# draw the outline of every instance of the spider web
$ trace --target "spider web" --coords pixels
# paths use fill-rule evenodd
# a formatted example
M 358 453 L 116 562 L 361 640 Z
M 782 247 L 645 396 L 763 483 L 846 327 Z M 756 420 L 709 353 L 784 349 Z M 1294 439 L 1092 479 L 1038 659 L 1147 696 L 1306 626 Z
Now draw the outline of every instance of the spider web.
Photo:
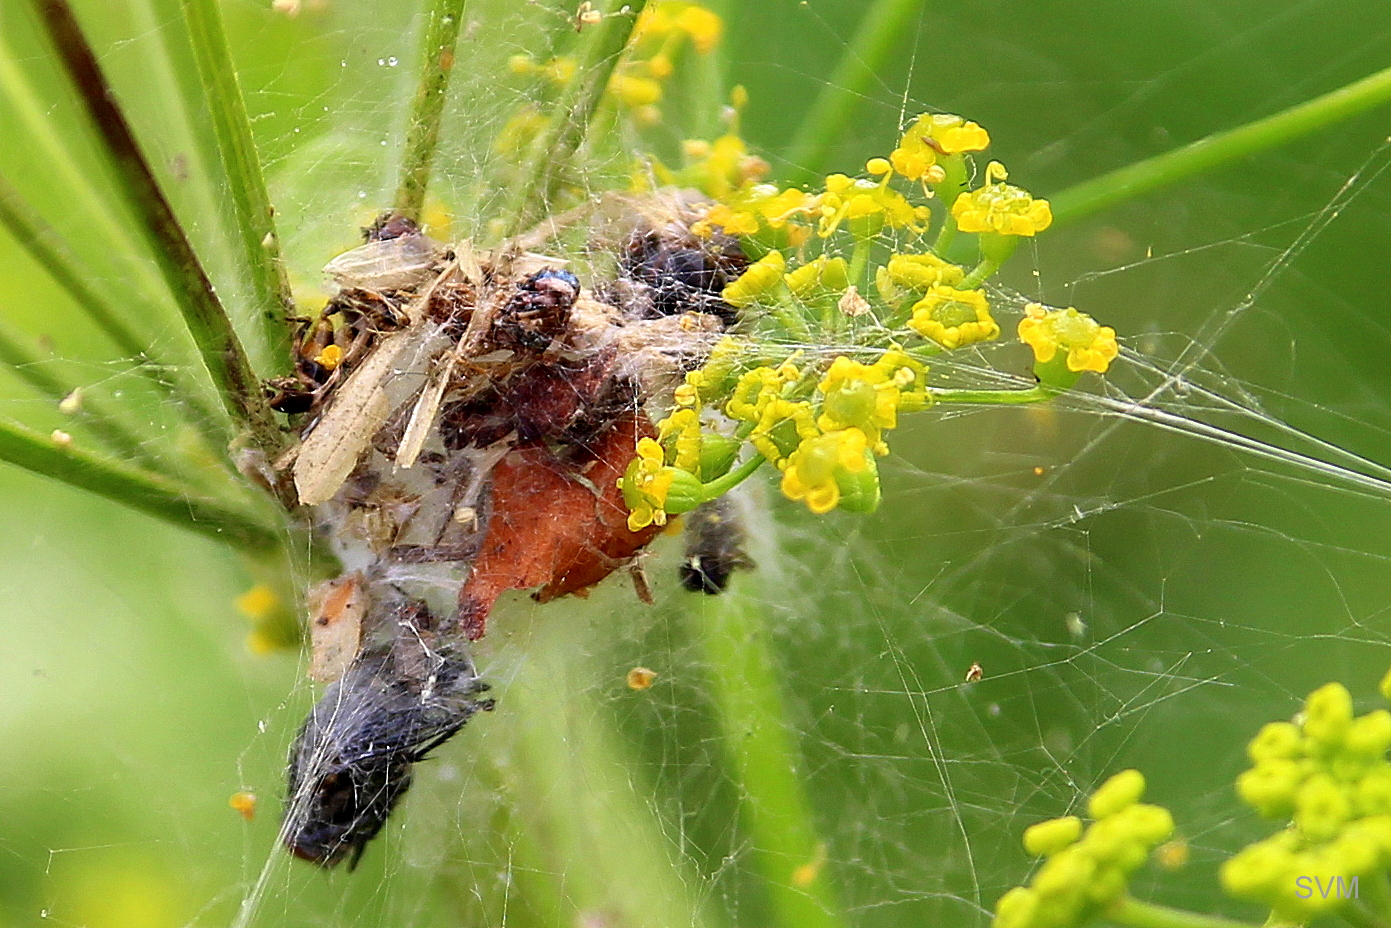
M 883 464 L 885 504 L 877 514 L 812 517 L 765 485 L 746 494 L 756 572 L 740 580 L 755 592 L 786 734 L 824 857 L 820 865 L 849 925 L 986 924 L 997 896 L 1030 873 L 1017 839 L 1030 822 L 1076 810 L 1088 789 L 1125 766 L 1147 773 L 1151 799 L 1172 808 L 1191 861 L 1175 873 L 1150 865 L 1131 884 L 1140 898 L 1252 917 L 1216 892 L 1216 865 L 1266 828 L 1236 806 L 1230 783 L 1245 764 L 1241 746 L 1263 721 L 1290 716 L 1313 686 L 1342 679 L 1367 707 L 1386 664 L 1388 450 L 1391 439 L 1384 304 L 1388 151 L 1381 122 L 1368 118 L 1038 239 L 990 292 L 1007 334 L 1028 299 L 1075 305 L 1119 331 L 1127 354 L 1106 379 L 1039 409 L 939 408 L 904 418 Z M 496 612 L 476 657 L 500 702 L 417 770 L 417 784 L 355 872 L 318 873 L 274 847 L 286 749 L 316 695 L 295 655 L 250 656 L 230 605 L 259 569 L 203 541 L 6 469 L 4 487 L 0 740 L 13 747 L 0 771 L 0 924 L 119 925 L 542 925 L 776 924 L 748 821 L 759 801 L 734 771 L 718 719 L 723 692 L 749 683 L 716 675 L 700 600 L 675 585 L 679 538 L 661 539 L 647 565 L 658 603 L 644 608 L 619 576 L 588 598 L 539 606 L 517 595 Z M 1195 16 L 990 6 L 924 13 L 901 55 L 863 90 L 856 133 L 832 157 L 846 171 L 888 148 L 903 117 L 936 108 L 980 120 L 1019 183 L 1046 192 L 1309 97 L 1375 70 L 1387 59 L 1388 15 L 1346 0 L 1248 4 Z M 319 289 L 318 269 L 389 201 L 414 74 L 415 20 L 409 8 L 307 0 L 295 19 L 243 2 L 225 8 L 298 293 Z M 492 147 L 500 125 L 540 90 L 505 73 L 510 54 L 545 56 L 571 11 L 497 4 L 472 7 L 464 29 L 435 186 L 443 239 L 487 222 L 507 158 Z M 131 4 L 106 17 L 79 7 L 200 245 L 233 306 L 245 305 L 216 210 L 223 195 L 171 103 L 179 60 L 159 57 L 175 21 L 158 5 Z M 752 3 L 728 36 L 732 75 L 751 89 L 743 133 L 773 161 L 849 43 L 858 4 Z M 140 411 L 150 447 L 166 448 L 177 419 L 66 311 L 57 290 L 5 240 L 4 316 L 54 345 L 48 366 Z M 186 347 L 175 317 L 157 298 L 144 304 L 137 261 L 103 246 L 100 223 L 62 200 L 37 147 L 0 151 L 0 170 L 49 198 L 44 215 L 80 246 L 94 276 L 138 308 L 155 345 L 177 360 Z M 936 383 L 1024 385 L 1027 352 L 1006 343 L 933 366 Z M 48 430 L 64 418 L 6 375 L 0 414 Z M 45 57 L 9 19 L 35 85 L 58 87 Z M 645 143 L 674 156 L 683 102 Z M 259 795 L 257 818 L 244 823 L 225 802 L 238 789 Z M 636 665 L 659 673 L 650 690 L 629 690 L 624 677 Z M 58 128 L 72 117 L 56 90 L 44 99 Z M 77 165 L 100 192 L 100 168 L 76 146 Z

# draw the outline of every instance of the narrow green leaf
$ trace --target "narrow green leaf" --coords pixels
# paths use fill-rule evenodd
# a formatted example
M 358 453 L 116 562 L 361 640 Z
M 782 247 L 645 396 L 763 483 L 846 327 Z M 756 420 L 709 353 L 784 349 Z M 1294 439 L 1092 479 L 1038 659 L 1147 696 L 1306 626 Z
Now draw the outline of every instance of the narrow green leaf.
M 165 375 L 172 365 L 154 353 L 148 342 L 126 324 L 118 310 L 99 289 L 88 283 L 83 274 L 81 263 L 58 234 L 17 192 L 4 178 L 0 176 L 0 222 L 12 235 L 14 239 L 69 295 L 77 305 L 130 361 L 136 370 L 158 390 L 173 401 L 212 446 L 220 451 L 230 439 L 223 420 L 202 403 L 192 389 L 180 390 Z
M 646 0 L 611 0 L 598 23 L 585 26 L 576 55 L 578 65 L 575 77 L 548 111 L 546 128 L 538 135 L 529 148 L 521 181 L 513 186 L 502 215 L 507 217 L 506 235 L 511 236 L 529 227 L 546 215 L 574 154 L 586 135 L 612 74 L 622 55 Z
M 282 373 L 290 361 L 290 328 L 286 318 L 294 314 L 294 301 L 280 247 L 273 209 L 216 0 L 182 0 L 185 23 L 205 94 L 203 105 L 211 116 L 241 244 L 241 258 L 252 289 L 252 297 L 264 340 L 275 363 L 273 373 Z
M 34 473 L 104 497 L 128 507 L 245 550 L 264 551 L 279 544 L 279 535 L 273 527 L 249 515 L 193 493 L 172 480 L 131 467 L 83 449 L 74 444 L 64 444 L 25 427 L 0 421 L 0 459 Z
M 784 176 L 787 183 L 802 184 L 813 182 L 826 172 L 828 151 L 843 137 L 858 104 L 866 95 L 893 51 L 913 35 L 908 27 L 920 11 L 924 0 L 876 0 L 866 12 L 855 34 L 807 115 L 800 122 L 798 131 L 786 149 Z
M 440 126 L 450 77 L 454 64 L 457 39 L 467 0 L 431 0 L 428 5 L 420 55 L 420 79 L 411 111 L 400 181 L 396 198 L 396 211 L 412 221 L 419 221 L 438 143 Z
M 117 187 L 132 212 L 176 302 L 229 414 L 249 432 L 252 443 L 273 455 L 282 443 L 282 436 L 230 320 L 141 151 L 89 46 L 66 0 L 31 0 L 104 146 L 118 182 Z
M 72 415 L 113 453 L 140 461 L 143 466 L 167 476 L 171 473 L 163 461 L 149 451 L 147 445 L 136 432 L 122 423 L 116 413 L 94 398 L 84 396 Z M 16 375 L 38 392 L 52 399 L 57 405 L 73 394 L 79 385 L 64 381 L 54 374 L 39 355 L 26 347 L 22 339 L 5 324 L 0 323 L 0 363 L 10 367 Z
M 1391 100 L 1391 67 L 1346 86 L 1273 115 L 1221 133 L 1217 133 L 1183 147 L 1135 163 L 1074 186 L 1049 198 L 1056 226 L 1065 224 L 1211 169 L 1230 164 L 1256 152 L 1275 147 Z

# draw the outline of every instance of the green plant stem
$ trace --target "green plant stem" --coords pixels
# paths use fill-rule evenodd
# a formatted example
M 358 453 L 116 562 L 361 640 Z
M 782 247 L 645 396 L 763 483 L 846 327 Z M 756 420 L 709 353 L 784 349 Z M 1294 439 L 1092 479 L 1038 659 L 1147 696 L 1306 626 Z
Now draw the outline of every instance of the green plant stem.
M 982 258 L 979 262 L 963 279 L 955 288 L 962 290 L 967 290 L 976 288 L 997 271 L 1001 265 L 999 261 L 988 258 Z
M 216 0 L 181 0 L 185 23 L 204 91 L 204 104 L 211 117 L 241 245 L 242 263 L 251 287 L 253 302 L 273 365 L 271 373 L 278 374 L 288 367 L 290 356 L 290 328 L 286 318 L 294 314 L 295 305 L 281 251 L 273 211 L 242 94 Z
M 1135 163 L 1074 186 L 1050 198 L 1055 225 L 1063 225 L 1208 170 L 1234 162 L 1253 153 L 1282 144 L 1391 100 L 1391 67 L 1279 113 L 1200 140 L 1183 147 Z
M 438 143 L 439 133 L 449 81 L 455 59 L 455 51 L 466 0 L 433 0 L 428 4 L 420 56 L 420 79 L 411 110 L 400 180 L 395 202 L 397 213 L 415 222 L 419 221 Z
M 168 476 L 173 475 L 161 459 L 149 452 L 145 443 L 135 432 L 120 421 L 114 413 L 94 398 L 84 397 L 73 416 L 112 452 L 124 458 L 135 458 L 145 467 Z M 38 392 L 59 403 L 78 389 L 78 385 L 62 380 L 50 372 L 43 359 L 24 345 L 20 337 L 0 322 L 0 362 L 12 369 L 16 375 Z
M 1259 926 L 1222 917 L 1205 915 L 1138 901 L 1128 896 L 1123 898 L 1105 913 L 1107 920 L 1135 928 L 1259 928 Z
M 719 722 L 735 777 L 743 816 L 779 927 L 789 928 L 839 928 L 844 922 L 824 865 L 826 850 L 817 833 L 799 772 L 802 767 L 778 683 L 779 675 L 768 639 L 768 625 L 762 598 L 753 589 L 760 581 L 758 574 L 739 577 L 722 596 L 690 596 L 692 613 L 712 679 Z
M 87 283 L 82 274 L 79 262 L 55 230 L 42 219 L 4 178 L 0 178 L 0 222 L 11 234 L 16 242 L 61 286 L 88 317 L 132 363 L 135 369 L 164 395 L 177 400 L 177 404 L 203 436 L 216 447 L 226 446 L 229 436 L 221 421 L 191 393 L 177 392 L 164 375 L 170 365 L 156 357 L 152 357 L 150 348 L 120 317 L 118 310 L 98 290 Z
M 1000 405 L 1022 405 L 1046 401 L 1058 395 L 1058 391 L 1042 384 L 1022 390 L 931 389 L 931 393 L 937 403 Z
M 703 485 L 705 490 L 705 501 L 713 500 L 727 493 L 754 473 L 766 462 L 766 458 L 761 454 L 756 454 L 741 465 L 723 476 Z
M 56 443 L 52 438 L 16 424 L 0 422 L 0 460 L 92 493 L 241 549 L 252 551 L 265 551 L 279 544 L 279 536 L 275 529 L 252 516 L 191 493 L 174 481 L 120 463 L 76 446 Z
M 232 325 L 205 272 L 146 161 L 66 0 L 30 0 L 47 30 L 48 36 L 79 96 L 116 174 L 117 186 L 157 262 L 229 414 L 249 432 L 251 442 L 273 457 L 282 444 L 282 436 Z
M 890 56 L 911 34 L 909 24 L 923 6 L 923 0 L 876 0 L 865 13 L 854 36 L 808 114 L 800 121 L 798 130 L 785 152 L 787 182 L 795 184 L 812 183 L 824 174 L 829 150 L 842 136 L 857 106 L 865 97 Z
M 514 631 L 489 637 L 482 653 L 494 671 L 514 659 L 515 671 L 504 674 L 496 717 L 483 716 L 474 721 L 465 735 L 484 739 L 480 756 L 488 758 L 496 780 L 492 791 L 508 798 L 505 820 L 497 823 L 505 839 L 516 901 L 543 925 L 582 925 L 594 921 L 627 926 L 685 926 L 707 928 L 717 924 L 708 911 L 708 897 L 680 860 L 680 849 L 656 814 L 649 790 L 638 781 L 638 763 L 605 720 L 615 688 L 624 693 L 621 675 L 609 676 L 611 665 L 592 658 L 595 629 L 612 616 L 593 607 L 571 607 L 562 614 L 545 609 L 519 626 L 521 607 L 493 618 Z M 478 848 L 466 846 L 464 856 L 474 859 Z
M 689 50 L 688 55 L 694 54 L 695 62 L 690 67 L 693 110 L 690 121 L 690 138 L 713 140 L 722 130 L 722 114 L 728 101 L 727 80 L 727 56 L 725 50 L 725 44 L 722 40 L 707 55 Z M 704 7 L 728 23 L 730 0 L 705 0 Z
M 509 238 L 532 226 L 549 211 L 573 155 L 582 141 L 605 93 L 611 74 L 621 58 L 633 28 L 647 0 L 610 0 L 600 22 L 584 27 L 576 55 L 578 65 L 576 75 L 557 101 L 548 108 L 546 125 L 528 149 L 520 181 L 512 186 L 501 215 L 505 216 L 504 238 Z
M 1343 919 L 1356 928 L 1388 928 L 1388 923 L 1355 903 L 1350 902 L 1339 907 L 1336 911 Z

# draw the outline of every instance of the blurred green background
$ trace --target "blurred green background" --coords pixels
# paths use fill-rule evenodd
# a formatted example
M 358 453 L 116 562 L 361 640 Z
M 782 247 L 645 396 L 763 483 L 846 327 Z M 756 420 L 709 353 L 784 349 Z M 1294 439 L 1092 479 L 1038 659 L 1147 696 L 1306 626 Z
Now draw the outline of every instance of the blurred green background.
M 770 648 L 831 882 L 850 926 L 983 925 L 996 898 L 1030 872 L 1017 838 L 1034 819 L 1065 813 L 1101 778 L 1130 765 L 1148 773 L 1151 799 L 1172 808 L 1192 857 L 1176 874 L 1150 868 L 1133 884 L 1141 898 L 1252 917 L 1215 889 L 1219 861 L 1268 829 L 1236 805 L 1230 783 L 1244 766 L 1243 743 L 1264 720 L 1290 716 L 1314 685 L 1341 679 L 1367 709 L 1386 665 L 1391 492 L 1354 488 L 1328 471 L 1284 465 L 1066 402 L 1046 409 L 935 411 L 905 419 L 886 467 L 885 506 L 877 515 L 813 518 L 768 494 L 779 521 L 756 528 Z M 652 566 L 660 602 L 645 609 L 618 579 L 590 600 L 537 607 L 521 597 L 496 618 L 479 658 L 501 701 L 421 770 L 418 785 L 357 873 L 320 874 L 274 850 L 284 752 L 313 696 L 297 654 L 251 655 L 233 600 L 254 581 L 244 562 L 221 547 L 47 481 L 0 468 L 0 925 L 226 925 L 251 896 L 257 925 L 674 925 L 689 911 L 711 926 L 772 923 L 712 711 L 720 690 L 741 685 L 706 673 L 698 623 L 672 581 L 673 539 Z M 1185 416 L 1300 450 L 1281 422 L 1376 461 L 1391 462 L 1388 127 L 1386 108 L 1043 236 L 1005 271 L 1001 305 L 1037 298 L 1085 309 L 1146 358 L 1084 388 L 1142 397 L 1171 369 L 1187 378 L 1154 401 Z M 1391 65 L 1391 6 L 1359 0 L 973 3 L 926 3 L 895 57 L 871 82 L 831 166 L 849 172 L 892 147 L 901 119 L 932 108 L 985 124 L 1013 180 L 1044 196 L 1104 172 L 1286 107 Z M 307 0 L 297 18 L 237 0 L 222 5 L 297 286 L 312 292 L 321 266 L 390 198 L 415 61 L 415 5 Z M 175 318 L 148 275 L 64 87 L 22 3 L 0 4 L 4 66 L 26 78 L 71 174 L 22 122 L 14 99 L 0 100 L 0 168 L 80 250 L 86 268 L 172 357 L 187 350 Z M 208 129 L 178 102 L 191 74 L 173 1 L 76 4 L 179 210 L 232 305 L 242 300 L 219 214 L 225 194 L 200 154 Z M 756 0 L 729 13 L 728 77 L 750 89 L 743 134 L 773 165 L 848 46 L 866 3 Z M 471 4 L 439 160 L 439 195 L 456 210 L 455 235 L 488 214 L 494 133 L 530 92 L 505 73 L 509 54 L 545 51 L 571 13 L 545 4 Z M 0 237 L 0 312 L 51 355 L 49 365 L 138 410 L 153 442 L 175 426 L 13 242 Z M 48 431 L 63 417 L 5 374 L 0 413 Z M 671 152 L 687 119 L 678 97 L 654 143 Z M 652 690 L 628 691 L 623 674 L 637 664 L 660 672 Z M 261 797 L 249 824 L 227 806 L 239 789 Z M 1022 373 L 1025 356 L 1002 346 L 991 362 Z M 1346 184 L 1356 197 L 1328 210 Z M 961 683 L 974 661 L 985 679 Z

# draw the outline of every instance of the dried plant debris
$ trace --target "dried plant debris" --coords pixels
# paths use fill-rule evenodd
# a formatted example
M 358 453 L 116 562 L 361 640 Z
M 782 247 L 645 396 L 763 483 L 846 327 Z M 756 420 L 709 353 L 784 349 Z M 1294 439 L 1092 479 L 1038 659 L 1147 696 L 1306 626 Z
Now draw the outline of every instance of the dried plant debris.
M 296 855 L 326 866 L 358 857 L 410 783 L 411 767 L 484 707 L 467 644 L 483 635 L 493 603 L 504 591 L 532 589 L 538 601 L 584 591 L 632 561 L 661 529 L 655 525 L 631 531 L 619 482 L 639 440 L 656 434 L 648 410 L 663 411 L 682 375 L 700 365 L 736 313 L 718 294 L 748 264 L 732 239 L 719 235 L 702 240 L 688 230 L 697 213 L 679 196 L 668 196 L 628 220 L 629 234 L 616 245 L 615 277 L 586 285 L 563 260 L 521 248 L 545 244 L 532 234 L 481 254 L 467 241 L 447 248 L 399 217 L 385 216 L 366 231 L 366 242 L 326 266 L 335 294 L 317 319 L 302 321 L 295 376 L 268 385 L 276 408 L 295 417 L 303 440 L 277 467 L 291 474 L 298 496 L 347 572 L 317 592 L 314 672 L 318 680 L 340 673 L 301 730 L 290 763 L 290 804 L 282 839 Z

